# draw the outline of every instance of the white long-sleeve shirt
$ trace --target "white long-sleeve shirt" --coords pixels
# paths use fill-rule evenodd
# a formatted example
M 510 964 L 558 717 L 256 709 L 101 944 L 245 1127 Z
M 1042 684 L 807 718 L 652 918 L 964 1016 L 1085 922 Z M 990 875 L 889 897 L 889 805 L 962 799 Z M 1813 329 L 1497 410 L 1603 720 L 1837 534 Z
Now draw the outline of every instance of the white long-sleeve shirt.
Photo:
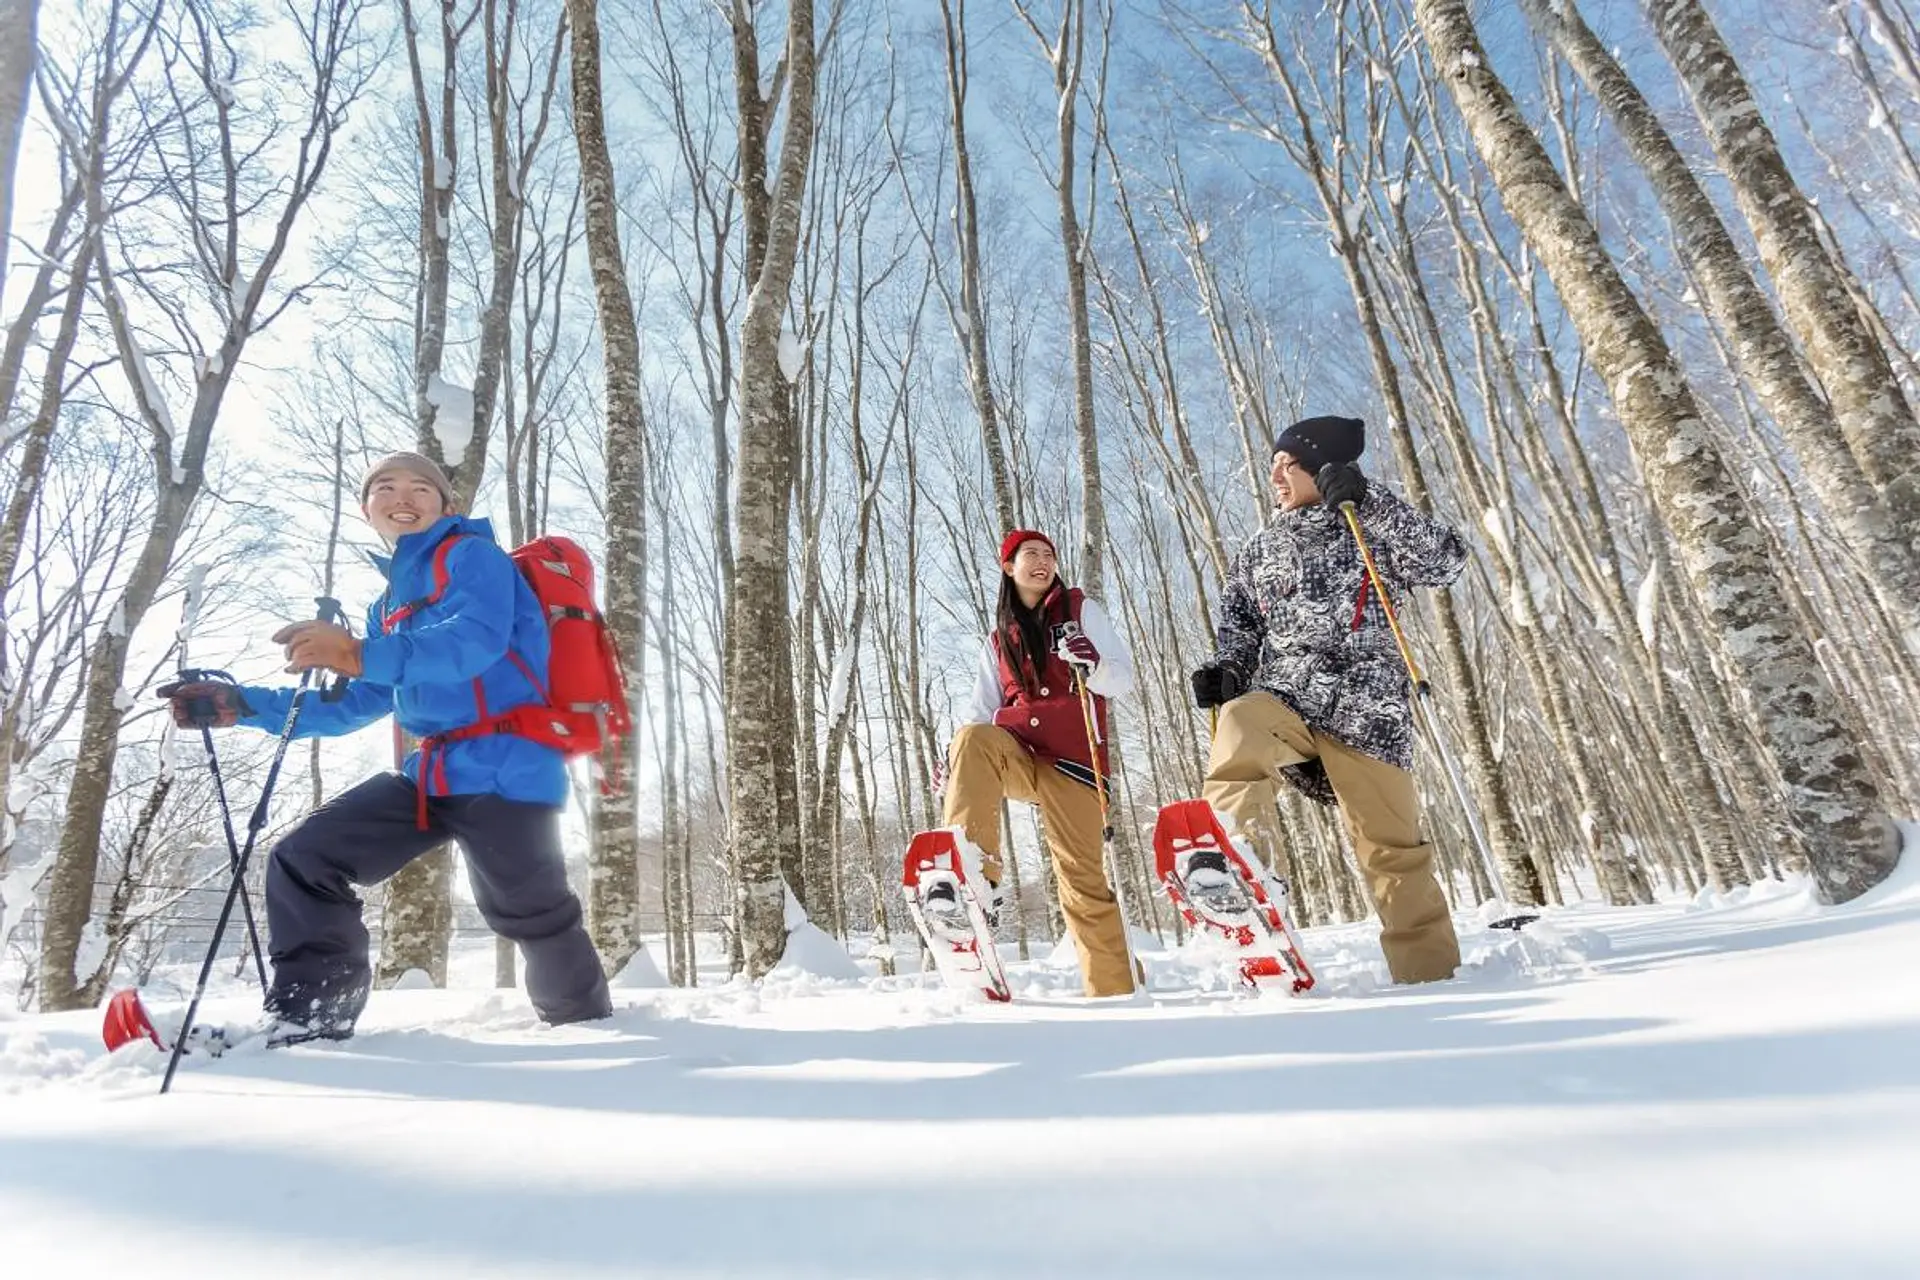
M 1082 598 L 1080 625 L 1101 657 L 1087 681 L 1089 692 L 1111 699 L 1126 696 L 1133 687 L 1134 673 L 1130 655 L 1121 636 L 1114 628 L 1101 606 L 1091 598 Z M 978 663 L 976 682 L 959 723 L 993 723 L 994 714 L 1004 705 L 998 659 L 993 638 L 990 634 L 983 642 Z

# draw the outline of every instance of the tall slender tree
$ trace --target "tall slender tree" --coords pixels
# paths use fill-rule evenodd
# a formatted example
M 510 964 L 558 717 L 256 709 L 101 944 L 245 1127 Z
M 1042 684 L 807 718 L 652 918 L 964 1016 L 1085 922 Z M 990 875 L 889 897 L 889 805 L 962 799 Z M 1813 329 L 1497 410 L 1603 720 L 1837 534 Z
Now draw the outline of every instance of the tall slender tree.
M 1415 0 L 1414 10 L 1425 40 L 1513 220 L 1546 268 L 1641 460 L 1643 478 L 1714 628 L 1723 656 L 1745 686 L 1756 731 L 1785 787 L 1785 810 L 1824 894 L 1833 902 L 1852 899 L 1888 875 L 1897 859 L 1896 833 L 1805 636 L 1785 599 L 1768 552 L 1667 344 L 1619 273 L 1582 206 L 1576 201 L 1490 62 L 1464 0 Z
M 1014 8 L 1038 42 L 1051 72 L 1056 100 L 1056 159 L 1049 179 L 1055 191 L 1066 284 L 1074 432 L 1081 475 L 1081 540 L 1075 574 L 1087 594 L 1102 595 L 1106 534 L 1106 522 L 1094 397 L 1093 354 L 1087 268 L 1090 248 L 1092 204 L 1083 220 L 1080 205 L 1078 165 L 1079 105 L 1087 72 L 1088 0 L 1062 0 L 1057 24 L 1050 36 L 1034 18 L 1027 0 L 1015 0 Z M 1104 91 L 1106 68 L 1103 60 L 1098 69 L 1100 91 Z
M 37 21 L 40 0 L 0 0 L 0 31 L 7 34 L 0 41 L 0 296 L 4 296 L 11 231 L 15 171 L 22 132 L 27 114 L 38 47 Z
M 1700 0 L 1642 0 L 1649 19 L 1688 90 L 1757 245 L 1788 322 L 1799 335 L 1806 360 L 1826 392 L 1840 430 L 1864 476 L 1879 493 L 1889 529 L 1908 540 L 1910 566 L 1920 562 L 1920 423 L 1894 371 L 1891 357 L 1854 301 L 1849 272 L 1827 248 L 1816 212 L 1794 178 L 1739 65 Z
M 601 49 L 597 0 L 567 0 L 572 34 L 571 70 L 574 128 L 585 201 L 587 248 L 601 333 L 607 416 L 604 442 L 607 539 L 605 570 L 606 617 L 618 640 L 630 697 L 637 698 L 642 683 L 647 555 L 646 483 L 649 445 L 641 381 L 641 348 L 619 231 L 618 192 L 607 138 L 601 76 Z M 589 926 L 604 962 L 617 971 L 639 948 L 639 836 L 637 811 L 637 743 L 630 741 L 621 763 L 619 786 L 594 809 L 594 848 L 589 881 Z
M 967 106 L 971 82 L 970 50 L 966 21 L 966 0 L 940 0 L 944 58 L 956 187 L 953 219 L 960 278 L 958 304 L 953 313 L 967 365 L 968 386 L 979 421 L 983 448 L 1000 526 L 1011 530 L 1018 522 L 1015 488 L 1010 478 L 1002 438 L 1001 412 L 995 398 L 989 354 L 978 201 L 967 123 Z
M 1915 555 L 1914 531 L 1900 528 L 1898 514 L 1872 486 L 1836 425 L 1836 417 L 1804 372 L 1799 356 L 1703 187 L 1637 84 L 1584 20 L 1574 0 L 1522 0 L 1529 18 L 1588 86 L 1647 175 L 1675 233 L 1676 246 L 1697 273 L 1708 310 L 1737 340 L 1731 345 L 1742 372 L 1791 445 L 1832 518 L 1844 526 L 1874 568 L 1873 582 L 1892 611 L 1912 623 L 1920 621 L 1920 555 Z
M 739 339 L 740 410 L 734 601 L 728 640 L 729 833 L 736 872 L 735 894 L 743 962 L 751 977 L 766 974 L 784 955 L 786 893 L 799 887 L 800 854 L 792 680 L 793 660 L 789 605 L 790 517 L 797 439 L 791 395 L 799 344 L 786 325 L 813 143 L 816 58 L 813 0 L 789 0 L 783 56 L 763 86 L 757 20 L 761 0 L 729 0 L 739 127 L 739 184 L 743 200 L 747 297 Z M 769 173 L 768 136 L 783 117 L 777 168 Z

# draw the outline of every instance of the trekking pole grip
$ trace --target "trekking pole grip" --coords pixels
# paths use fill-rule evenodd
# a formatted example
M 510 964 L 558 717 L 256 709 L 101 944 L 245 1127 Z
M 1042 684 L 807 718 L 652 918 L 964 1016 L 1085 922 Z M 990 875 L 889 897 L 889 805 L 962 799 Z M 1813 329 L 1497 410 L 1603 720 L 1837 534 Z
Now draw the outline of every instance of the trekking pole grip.
M 344 626 L 348 624 L 347 616 L 339 600 L 329 596 L 319 596 L 315 598 L 316 608 L 316 620 L 323 622 L 334 622 Z M 338 701 L 344 696 L 349 679 L 344 676 L 337 676 L 323 683 L 321 691 L 322 700 L 328 702 Z

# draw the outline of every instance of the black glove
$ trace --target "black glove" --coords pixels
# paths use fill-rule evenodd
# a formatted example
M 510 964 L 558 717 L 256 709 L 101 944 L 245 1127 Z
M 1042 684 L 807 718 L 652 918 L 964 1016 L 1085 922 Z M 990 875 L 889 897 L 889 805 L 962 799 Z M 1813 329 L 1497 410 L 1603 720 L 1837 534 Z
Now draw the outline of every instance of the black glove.
M 1191 682 L 1195 703 L 1202 710 L 1222 705 L 1245 693 L 1249 685 L 1238 670 L 1224 663 L 1211 662 L 1192 671 Z
M 174 721 L 180 728 L 231 727 L 243 716 L 251 716 L 253 712 L 237 685 L 226 681 L 195 679 L 175 681 L 159 687 L 155 696 L 168 700 Z
M 1320 469 L 1315 478 L 1315 482 L 1324 503 L 1337 508 L 1350 502 L 1357 506 L 1363 502 L 1368 492 L 1368 482 L 1357 466 L 1351 463 L 1330 463 Z

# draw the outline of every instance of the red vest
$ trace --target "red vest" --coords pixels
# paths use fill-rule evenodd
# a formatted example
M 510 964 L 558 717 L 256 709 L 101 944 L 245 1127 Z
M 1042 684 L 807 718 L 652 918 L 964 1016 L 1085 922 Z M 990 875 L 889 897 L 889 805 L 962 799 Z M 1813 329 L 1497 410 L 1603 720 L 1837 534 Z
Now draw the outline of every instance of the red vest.
M 1004 706 L 994 715 L 994 723 L 1013 734 L 1044 764 L 1061 759 L 1089 767 L 1092 763 L 1086 718 L 1076 690 L 1074 668 L 1055 653 L 1061 640 L 1079 630 L 1084 593 L 1057 583 L 1038 607 L 1046 627 L 1046 653 L 1033 656 L 1038 669 L 1038 694 L 1030 695 L 1017 675 L 1007 634 L 996 630 L 993 639 Z M 1098 769 L 1104 776 L 1108 771 L 1106 698 L 1090 693 L 1100 745 Z

